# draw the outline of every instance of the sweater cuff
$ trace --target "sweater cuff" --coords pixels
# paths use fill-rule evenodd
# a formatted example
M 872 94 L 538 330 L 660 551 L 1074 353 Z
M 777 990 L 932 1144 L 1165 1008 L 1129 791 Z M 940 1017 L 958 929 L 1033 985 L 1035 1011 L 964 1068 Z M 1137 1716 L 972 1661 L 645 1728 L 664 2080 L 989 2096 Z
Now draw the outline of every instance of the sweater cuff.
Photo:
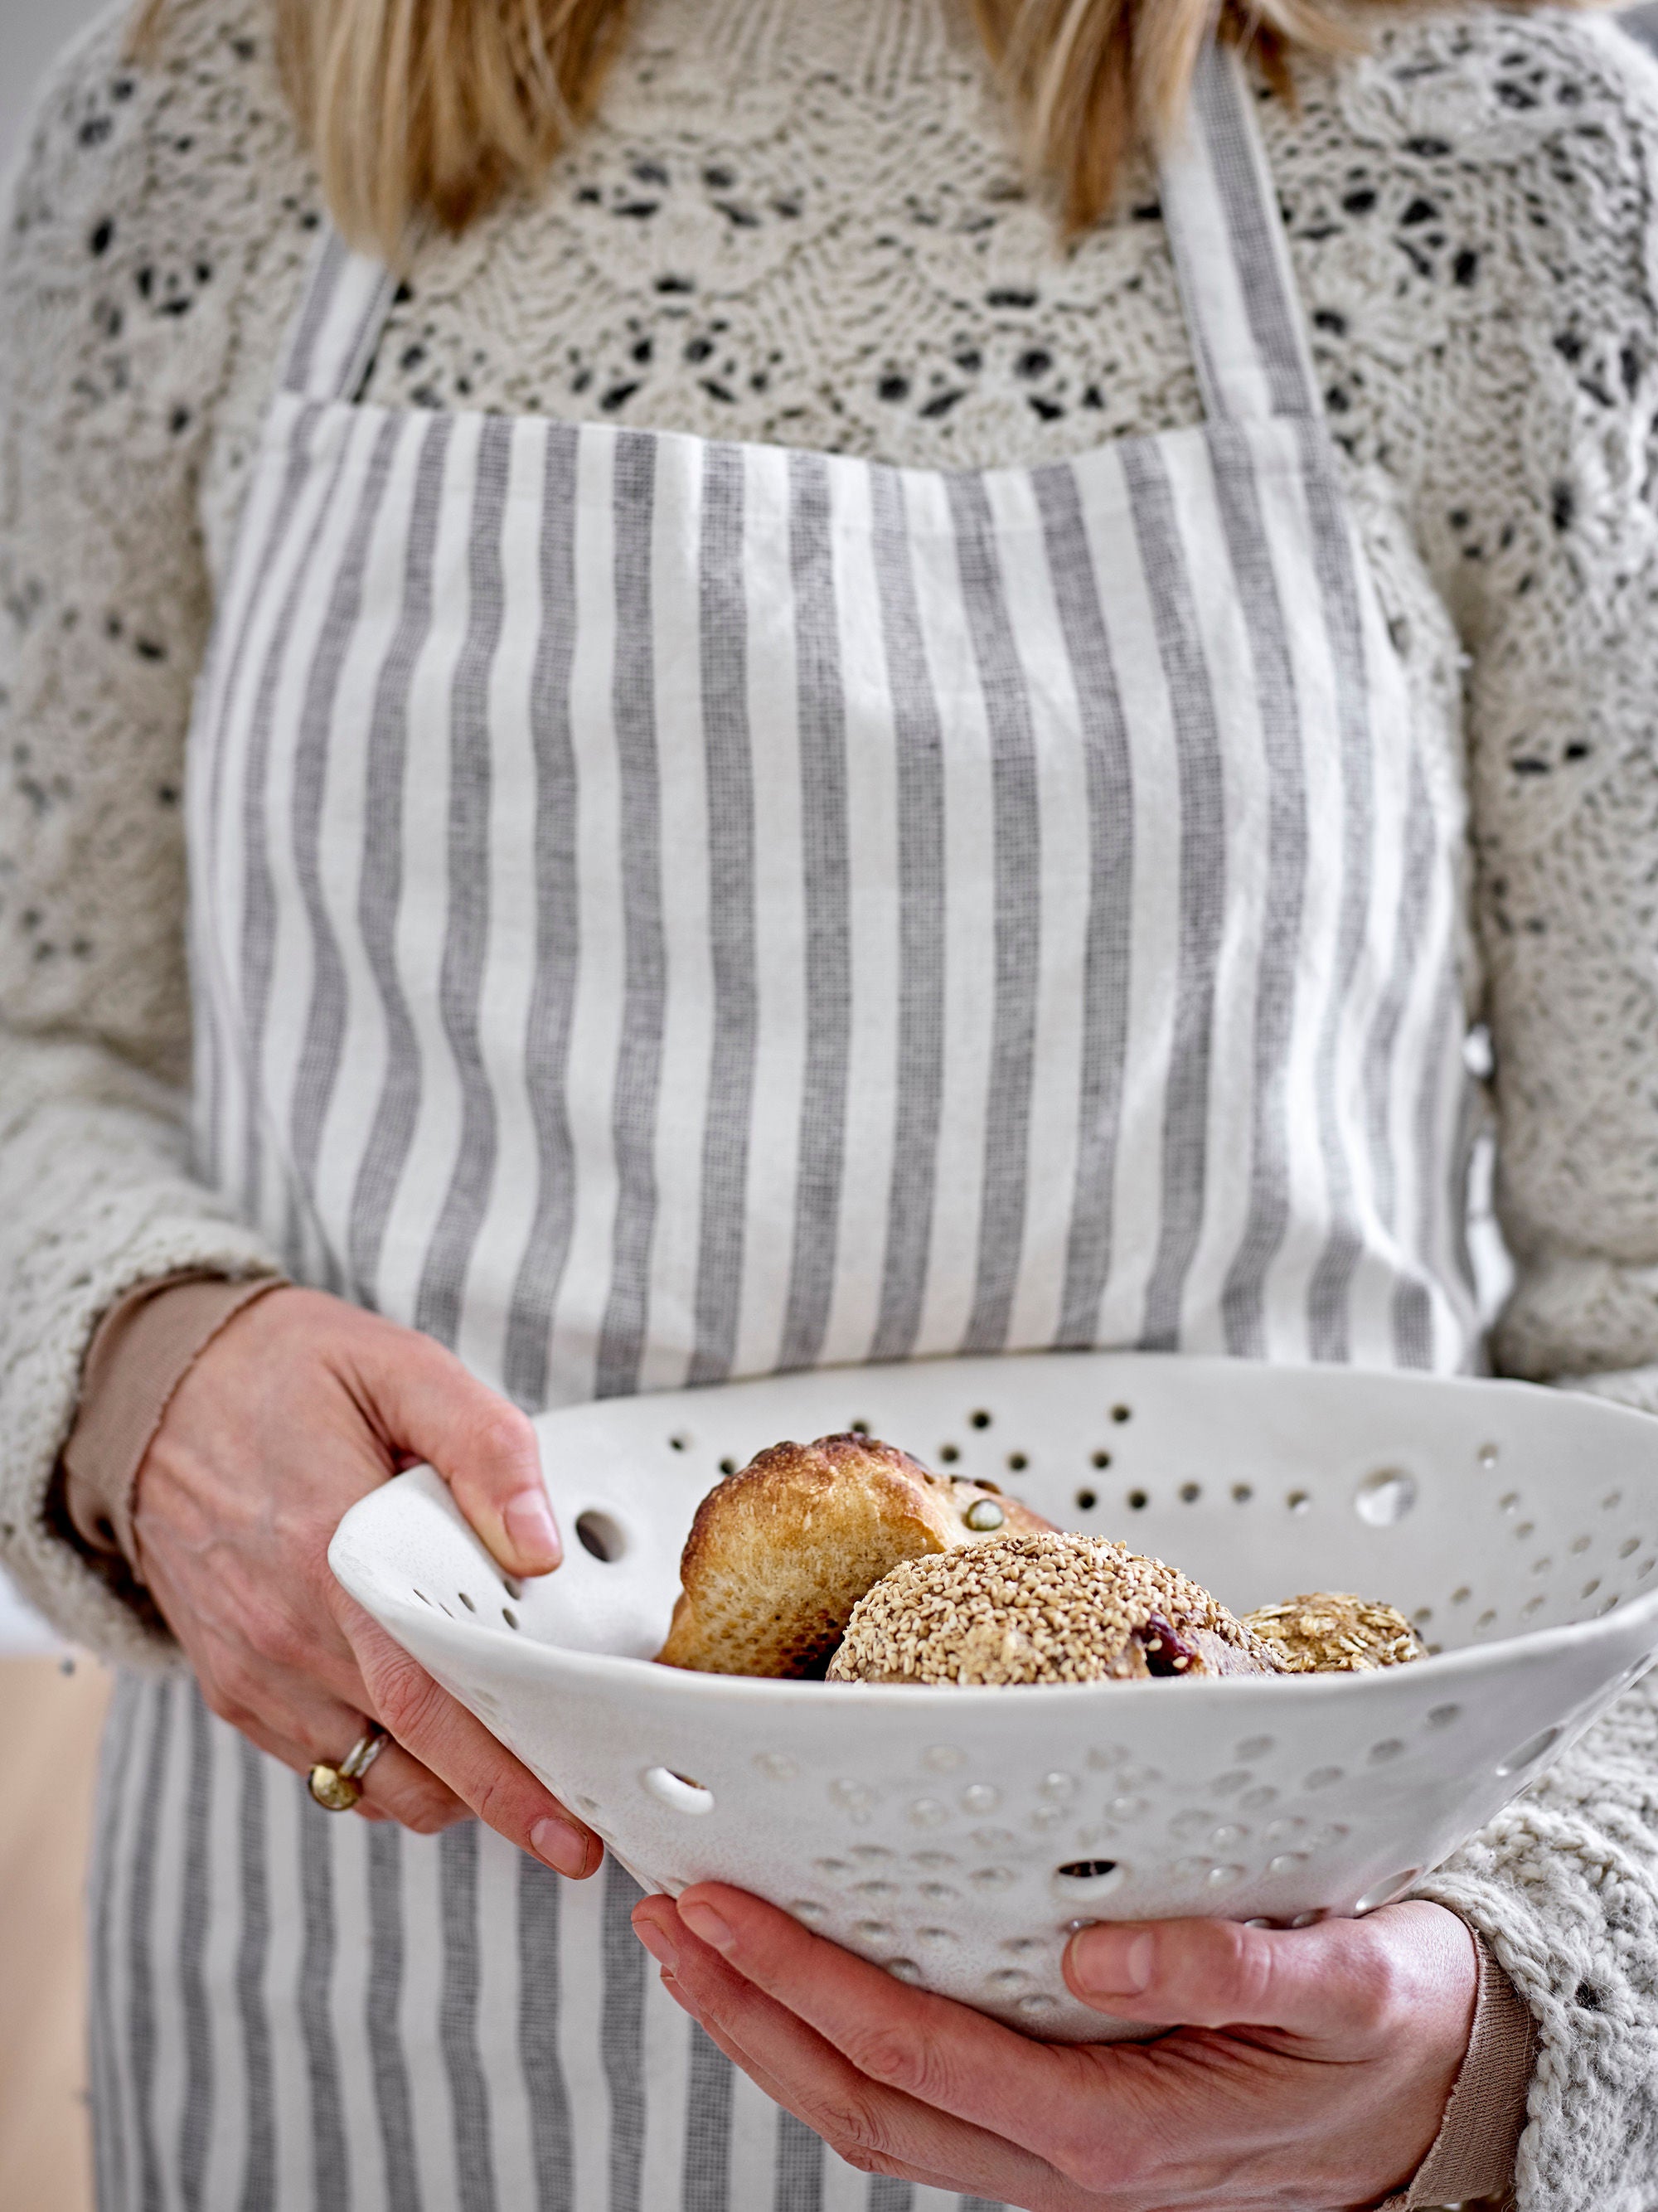
M 1536 2060 L 1537 2041 L 1534 2020 L 1482 1939 L 1475 1933 L 1479 1967 L 1478 1996 L 1469 2045 L 1438 2134 L 1417 2173 L 1404 2190 L 1389 2197 L 1377 2212 L 1417 2212 L 1418 2208 L 1506 2203 L 1512 2197 L 1517 2148 L 1527 2121 L 1527 2097 Z
M 139 1285 L 113 1306 L 100 1322 L 86 1354 L 76 1422 L 62 1454 L 64 1504 L 76 1532 L 88 1552 L 123 1559 L 136 1576 L 137 1555 L 131 1518 L 137 1475 L 175 1391 L 194 1362 L 235 1315 L 286 1280 L 280 1276 L 236 1281 L 199 1271 L 186 1271 Z

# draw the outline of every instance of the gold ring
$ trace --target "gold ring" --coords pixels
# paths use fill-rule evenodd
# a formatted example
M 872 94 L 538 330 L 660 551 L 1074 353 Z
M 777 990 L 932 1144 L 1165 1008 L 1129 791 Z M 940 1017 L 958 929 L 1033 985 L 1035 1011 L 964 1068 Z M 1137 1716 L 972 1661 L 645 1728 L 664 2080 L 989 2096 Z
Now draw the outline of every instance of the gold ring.
M 331 1813 L 352 1810 L 362 1796 L 361 1779 L 389 1739 L 386 1730 L 373 1723 L 342 1760 L 337 1763 L 319 1762 L 311 1768 L 308 1778 L 309 1793 L 319 1806 Z

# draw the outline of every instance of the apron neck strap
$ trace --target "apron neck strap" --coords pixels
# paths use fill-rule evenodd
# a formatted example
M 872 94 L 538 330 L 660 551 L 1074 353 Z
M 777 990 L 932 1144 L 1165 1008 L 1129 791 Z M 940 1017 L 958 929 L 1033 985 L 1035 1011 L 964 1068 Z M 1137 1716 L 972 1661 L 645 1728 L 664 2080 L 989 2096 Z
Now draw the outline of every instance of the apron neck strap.
M 1242 63 L 1235 52 L 1212 42 L 1199 62 L 1184 134 L 1159 159 L 1162 207 L 1193 346 L 1206 412 L 1211 419 L 1239 422 L 1290 416 L 1322 417 L 1322 410 L 1277 198 Z
M 1284 416 L 1321 417 L 1322 410 L 1275 193 L 1242 65 L 1236 52 L 1212 42 L 1199 62 L 1185 134 L 1159 161 L 1162 203 L 1208 416 L 1214 420 L 1247 421 Z M 349 250 L 331 225 L 325 228 L 290 333 L 281 388 L 315 403 L 355 399 L 368 371 L 397 289 L 396 279 L 380 262 Z
M 355 400 L 367 374 L 397 289 L 397 279 L 380 262 L 350 251 L 325 217 L 325 230 L 290 331 L 279 388 L 310 401 L 325 403 Z

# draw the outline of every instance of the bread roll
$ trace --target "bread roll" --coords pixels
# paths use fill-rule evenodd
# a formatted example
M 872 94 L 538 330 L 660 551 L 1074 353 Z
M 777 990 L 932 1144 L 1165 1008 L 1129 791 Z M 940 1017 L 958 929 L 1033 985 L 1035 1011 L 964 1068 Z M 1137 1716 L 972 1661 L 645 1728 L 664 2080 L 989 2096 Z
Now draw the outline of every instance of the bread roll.
M 1394 1607 L 1345 1593 L 1315 1592 L 1245 1614 L 1245 1624 L 1282 1654 L 1285 1670 L 1295 1673 L 1369 1671 L 1412 1662 L 1428 1656 L 1412 1624 Z
M 937 1475 L 895 1447 L 859 1434 L 823 1437 L 810 1445 L 780 1442 L 711 1492 L 699 1508 L 680 1562 L 683 1588 L 659 1662 L 690 1670 L 802 1679 L 820 1678 L 858 1601 L 900 1560 L 984 1544 L 1009 1531 L 1042 1531 L 1052 1526 L 1018 1502 L 980 1484 Z

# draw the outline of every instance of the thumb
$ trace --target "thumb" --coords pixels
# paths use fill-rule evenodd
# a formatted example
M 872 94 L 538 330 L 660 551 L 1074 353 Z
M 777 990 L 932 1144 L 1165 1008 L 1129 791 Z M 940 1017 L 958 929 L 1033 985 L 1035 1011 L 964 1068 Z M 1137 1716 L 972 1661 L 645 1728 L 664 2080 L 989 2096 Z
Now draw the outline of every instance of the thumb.
M 358 1352 L 357 1381 L 371 1400 L 371 1410 L 392 1448 L 429 1463 L 447 1482 L 461 1510 L 502 1568 L 514 1575 L 537 1576 L 556 1567 L 562 1557 L 562 1543 L 543 1480 L 537 1437 L 528 1417 L 474 1376 L 446 1349 L 416 1332 L 395 1327 Z
M 1272 1929 L 1208 1918 L 1096 1925 L 1077 1932 L 1066 1949 L 1065 1966 L 1067 1984 L 1084 2002 L 1114 2015 L 1166 2026 L 1268 2027 L 1360 2055 L 1408 2015 L 1418 1985 L 1465 1978 L 1474 1968 L 1471 1938 L 1462 1922 L 1437 1905 L 1413 1900 L 1356 1921 L 1333 1919 L 1303 1929 Z

